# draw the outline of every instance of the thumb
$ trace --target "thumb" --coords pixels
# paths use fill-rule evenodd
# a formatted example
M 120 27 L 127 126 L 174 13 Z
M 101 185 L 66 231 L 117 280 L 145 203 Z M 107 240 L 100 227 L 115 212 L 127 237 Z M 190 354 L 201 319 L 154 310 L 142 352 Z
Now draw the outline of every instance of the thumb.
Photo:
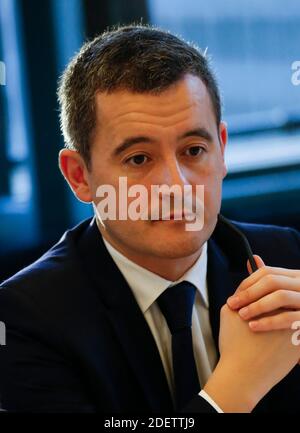
M 253 255 L 255 261 L 258 268 L 262 268 L 261 267 L 265 266 L 265 264 L 261 257 L 258 255 Z M 253 274 L 251 273 L 253 272 L 251 267 L 250 262 L 251 261 L 247 260 L 247 267 L 249 274 Z

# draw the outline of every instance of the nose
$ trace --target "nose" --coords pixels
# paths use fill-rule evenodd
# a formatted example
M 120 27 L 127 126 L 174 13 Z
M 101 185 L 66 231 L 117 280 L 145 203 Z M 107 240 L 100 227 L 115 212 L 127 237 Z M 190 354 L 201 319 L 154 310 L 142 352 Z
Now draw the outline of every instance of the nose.
M 164 159 L 158 168 L 158 170 L 155 175 L 155 180 L 156 184 L 165 184 L 169 186 L 178 185 L 182 187 L 189 184 L 183 169 L 178 162 L 175 156 L 169 156 Z
M 160 218 L 169 214 L 170 210 L 174 212 L 174 214 L 182 215 L 182 212 L 185 207 L 191 208 L 192 203 L 191 200 L 191 190 L 184 187 L 188 185 L 191 186 L 190 182 L 188 182 L 184 168 L 180 164 L 175 155 L 169 153 L 165 158 L 161 160 L 152 173 L 151 182 L 151 218 L 156 219 L 160 216 Z M 159 190 L 154 187 L 156 186 L 160 189 Z M 155 189 L 152 190 L 152 185 Z M 154 213 L 152 212 L 154 208 Z

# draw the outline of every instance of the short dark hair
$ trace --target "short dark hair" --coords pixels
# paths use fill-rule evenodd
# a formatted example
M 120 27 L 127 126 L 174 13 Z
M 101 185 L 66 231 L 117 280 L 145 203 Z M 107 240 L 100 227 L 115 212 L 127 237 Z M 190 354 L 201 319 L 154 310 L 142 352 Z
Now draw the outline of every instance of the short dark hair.
M 58 92 L 60 107 L 60 120 L 66 146 L 78 151 L 84 159 L 88 167 L 90 166 L 90 144 L 96 121 L 95 104 L 95 95 L 97 91 L 110 92 L 123 89 L 134 92 L 158 94 L 182 78 L 189 73 L 199 77 L 205 85 L 209 93 L 218 126 L 221 119 L 221 102 L 217 83 L 206 56 L 199 48 L 168 32 L 153 26 L 133 24 L 114 28 L 103 33 L 84 45 L 79 52 L 71 61 L 64 72 L 60 80 Z

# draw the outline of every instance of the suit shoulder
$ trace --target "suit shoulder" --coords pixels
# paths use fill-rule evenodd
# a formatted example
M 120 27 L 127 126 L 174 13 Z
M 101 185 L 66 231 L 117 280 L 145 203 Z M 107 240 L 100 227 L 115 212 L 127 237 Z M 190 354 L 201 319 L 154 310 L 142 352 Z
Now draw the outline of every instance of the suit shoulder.
M 260 236 L 265 238 L 281 237 L 293 242 L 299 243 L 300 239 L 300 232 L 293 228 L 286 226 L 281 226 L 269 224 L 262 224 L 241 222 L 230 220 L 235 225 L 247 236 L 251 237 L 256 238 Z
M 246 236 L 252 249 L 254 254 L 261 255 L 265 262 L 271 266 L 275 266 L 299 269 L 300 267 L 300 233 L 296 230 L 290 227 L 285 226 L 283 227 L 275 225 L 255 224 L 244 223 L 232 221 Z
M 51 341 L 56 346 L 56 341 L 62 341 L 63 336 L 67 338 L 78 335 L 92 323 L 91 316 L 98 320 L 106 320 L 101 298 L 94 285 L 94 281 L 86 271 L 84 266 L 81 248 L 82 241 L 87 238 L 85 227 L 80 227 L 80 231 L 76 229 L 65 232 L 60 241 L 35 262 L 7 280 L 0 286 L 0 320 L 6 324 L 7 329 L 14 330 L 28 336 L 37 337 L 42 341 Z
M 79 261 L 76 249 L 76 243 L 86 225 L 85 221 L 74 228 L 65 232 L 59 241 L 39 258 L 34 262 L 1 283 L 0 288 L 24 293 L 29 295 L 43 290 L 43 294 L 49 288 L 54 288 L 67 281 L 76 279 L 76 273 L 79 273 Z M 0 290 L 1 297 L 2 290 Z

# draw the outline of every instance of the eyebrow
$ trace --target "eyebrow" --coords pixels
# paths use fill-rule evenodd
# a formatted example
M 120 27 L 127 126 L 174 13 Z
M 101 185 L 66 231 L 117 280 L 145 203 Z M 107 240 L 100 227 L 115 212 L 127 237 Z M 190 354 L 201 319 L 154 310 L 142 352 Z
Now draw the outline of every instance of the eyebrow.
M 135 136 L 129 137 L 125 139 L 115 148 L 113 152 L 114 156 L 117 156 L 132 146 L 139 143 L 154 143 L 158 141 L 153 138 L 141 135 L 142 136 Z M 188 137 L 195 136 L 202 138 L 210 142 L 214 141 L 212 135 L 208 132 L 206 128 L 199 127 L 194 129 L 187 131 L 178 137 L 177 140 L 181 140 Z

